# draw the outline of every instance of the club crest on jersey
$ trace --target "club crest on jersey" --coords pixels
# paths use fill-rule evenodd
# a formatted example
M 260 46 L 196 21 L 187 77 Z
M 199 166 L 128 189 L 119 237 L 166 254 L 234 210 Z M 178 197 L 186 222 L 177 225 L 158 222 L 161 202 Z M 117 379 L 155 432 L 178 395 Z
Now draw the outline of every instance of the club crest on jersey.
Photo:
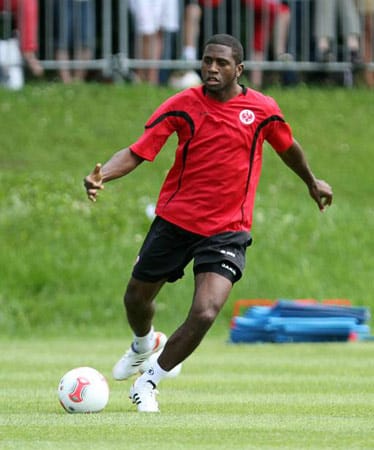
M 253 123 L 255 120 L 255 116 L 254 112 L 248 109 L 245 109 L 240 112 L 239 117 L 240 121 L 245 125 L 249 125 Z

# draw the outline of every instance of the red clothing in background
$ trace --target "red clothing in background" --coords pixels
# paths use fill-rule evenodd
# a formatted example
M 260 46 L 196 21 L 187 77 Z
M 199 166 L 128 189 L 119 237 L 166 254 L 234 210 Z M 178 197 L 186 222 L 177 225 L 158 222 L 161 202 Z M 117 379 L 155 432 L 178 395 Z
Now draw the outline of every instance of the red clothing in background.
M 0 0 L 0 10 L 5 11 L 9 8 L 15 19 L 15 24 L 18 31 L 19 32 L 20 46 L 22 52 L 35 52 L 38 47 L 38 4 L 37 0 Z
M 243 0 L 243 3 L 253 8 L 254 12 L 254 49 L 257 51 L 263 51 L 267 45 L 269 36 L 274 26 L 275 17 L 279 14 L 289 11 L 289 6 L 277 0 Z

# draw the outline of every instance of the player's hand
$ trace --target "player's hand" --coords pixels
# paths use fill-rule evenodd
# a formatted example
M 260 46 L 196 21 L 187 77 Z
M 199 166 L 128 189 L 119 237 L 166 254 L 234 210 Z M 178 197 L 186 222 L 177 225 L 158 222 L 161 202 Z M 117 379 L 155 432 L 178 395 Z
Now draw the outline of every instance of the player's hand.
M 326 207 L 332 205 L 333 195 L 332 189 L 329 184 L 322 180 L 317 179 L 315 183 L 310 187 L 309 191 L 311 196 L 316 202 L 321 212 L 325 211 Z
M 104 189 L 103 178 L 101 168 L 101 164 L 97 163 L 94 169 L 88 176 L 84 178 L 84 184 L 88 197 L 91 201 L 96 202 L 97 197 L 100 190 Z

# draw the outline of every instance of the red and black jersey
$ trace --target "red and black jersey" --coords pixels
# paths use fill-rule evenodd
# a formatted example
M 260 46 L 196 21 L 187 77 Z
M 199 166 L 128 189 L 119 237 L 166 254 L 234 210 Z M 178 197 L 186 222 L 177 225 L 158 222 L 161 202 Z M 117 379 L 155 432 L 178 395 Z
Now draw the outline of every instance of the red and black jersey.
M 285 121 L 277 103 L 271 98 L 251 89 L 243 88 L 242 93 L 226 102 L 219 102 L 206 95 L 203 85 L 185 90 L 173 96 L 163 103 L 152 115 L 146 124 L 144 133 L 130 148 L 135 154 L 149 161 L 154 159 L 172 133 L 177 132 L 178 142 L 174 163 L 167 175 L 160 192 L 156 208 L 156 214 L 186 230 L 206 236 L 228 231 L 249 231 L 251 227 L 255 195 L 261 171 L 263 141 L 267 140 L 277 152 L 285 151 L 292 145 L 293 139 L 290 127 Z

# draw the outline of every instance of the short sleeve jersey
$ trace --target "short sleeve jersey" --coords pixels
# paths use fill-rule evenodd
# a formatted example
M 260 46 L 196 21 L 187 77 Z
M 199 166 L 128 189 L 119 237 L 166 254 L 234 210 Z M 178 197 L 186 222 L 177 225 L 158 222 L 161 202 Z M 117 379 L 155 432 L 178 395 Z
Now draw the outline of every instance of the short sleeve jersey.
M 250 231 L 251 227 L 256 190 L 261 172 L 263 143 L 266 139 L 277 152 L 283 152 L 292 146 L 293 139 L 290 126 L 286 123 L 275 100 L 256 91 L 242 87 L 242 93 L 226 102 L 217 101 L 206 95 L 203 85 L 185 90 L 171 97 L 158 107 L 146 124 L 144 133 L 130 148 L 136 154 L 147 161 L 153 161 L 171 134 L 177 132 L 178 142 L 174 162 L 165 179 L 161 189 L 156 207 L 156 214 L 168 221 L 189 231 L 205 236 L 209 236 L 227 231 Z

